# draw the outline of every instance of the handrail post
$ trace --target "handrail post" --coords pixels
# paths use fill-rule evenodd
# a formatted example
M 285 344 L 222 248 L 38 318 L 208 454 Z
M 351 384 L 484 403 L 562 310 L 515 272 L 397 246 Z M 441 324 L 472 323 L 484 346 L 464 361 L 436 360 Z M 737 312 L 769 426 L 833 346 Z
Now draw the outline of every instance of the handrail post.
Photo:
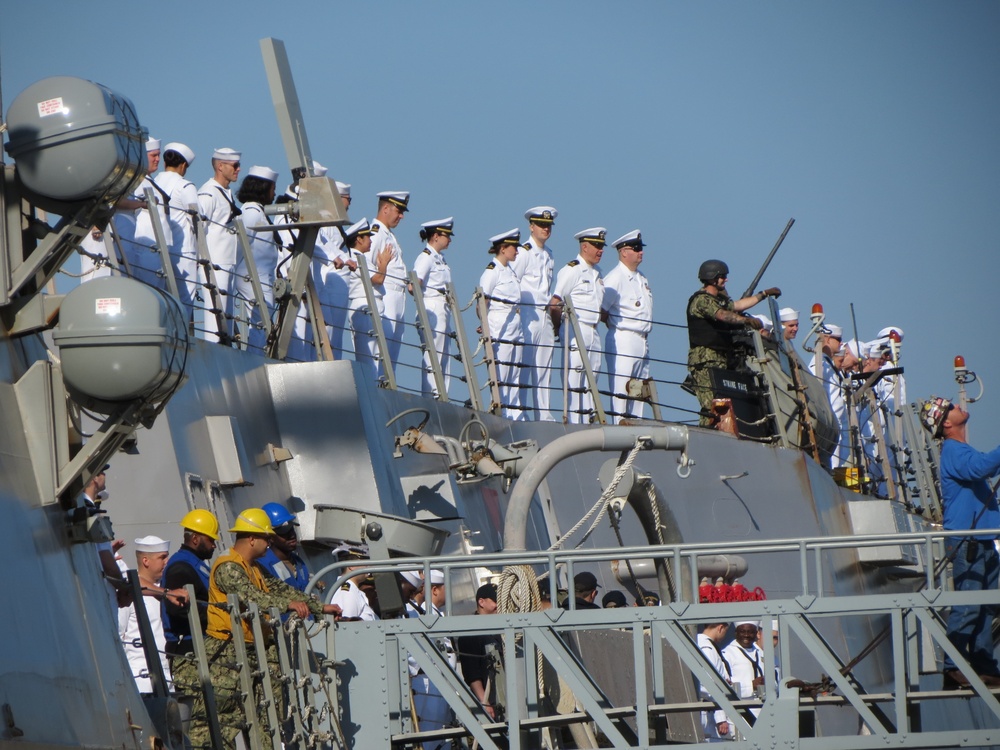
M 499 382 L 499 376 L 495 357 L 494 342 L 489 327 L 487 302 L 481 287 L 477 286 L 475 292 L 477 311 L 481 324 L 482 333 L 481 338 L 484 344 L 484 358 L 488 374 L 488 384 L 491 396 L 491 404 L 488 411 L 494 414 L 501 414 L 503 406 L 500 395 Z
M 246 321 L 247 339 L 243 342 L 245 346 L 249 344 L 249 331 L 252 324 L 252 310 L 249 306 L 254 303 L 260 312 L 261 324 L 269 336 L 272 323 L 271 313 L 265 297 L 248 235 L 242 218 L 237 217 L 234 222 L 238 240 L 237 245 L 242 253 L 244 262 L 254 295 L 254 301 L 242 300 L 243 308 L 246 312 Z
M 147 202 L 152 227 L 168 290 L 176 299 L 181 300 L 178 286 L 170 258 L 170 248 L 166 240 L 165 234 L 155 196 L 151 187 L 146 187 L 145 192 L 145 198 Z M 187 316 L 188 311 L 184 311 Z
M 218 338 L 218 343 L 230 347 L 232 343 L 232 337 L 229 331 L 229 322 L 226 318 L 226 301 L 222 299 L 222 293 L 219 288 L 215 270 L 207 244 L 207 232 L 197 204 L 190 204 L 189 209 L 191 213 L 197 248 L 198 264 L 203 270 L 210 307 L 205 309 L 206 319 L 206 328 L 208 322 L 207 315 L 215 316 L 217 330 L 215 334 Z M 211 336 L 212 332 L 206 330 L 206 336 Z
M 446 286 L 446 298 L 451 314 L 452 328 L 458 351 L 458 357 L 462 363 L 465 374 L 465 379 L 469 393 L 471 407 L 477 411 L 483 411 L 481 396 L 479 390 L 478 379 L 475 372 L 473 357 L 465 331 L 461 308 L 458 304 L 453 285 L 450 281 Z
M 381 367 L 388 388 L 395 391 L 397 387 L 394 372 L 382 323 L 381 317 L 378 313 L 377 302 L 371 280 L 371 276 L 364 253 L 357 253 L 358 271 L 365 290 L 366 298 L 368 303 L 369 315 L 377 343 Z
M 579 320 L 575 312 L 571 299 L 569 297 L 563 300 L 564 308 L 564 315 L 568 320 L 572 328 L 574 338 L 587 384 L 593 403 L 593 408 L 597 422 L 603 425 L 607 425 L 607 415 L 601 404 L 596 377 L 590 364 L 589 353 L 583 343 L 582 331 Z M 569 365 L 566 369 L 568 381 Z M 597 337 L 596 325 L 594 336 Z
M 421 284 L 416 272 L 412 271 L 408 274 L 417 313 L 418 331 L 422 344 L 422 348 L 433 377 L 437 393 L 435 398 L 440 401 L 448 401 L 448 396 L 445 386 L 441 361 L 434 342 L 434 331 L 430 324 Z M 425 373 L 425 366 L 421 371 Z

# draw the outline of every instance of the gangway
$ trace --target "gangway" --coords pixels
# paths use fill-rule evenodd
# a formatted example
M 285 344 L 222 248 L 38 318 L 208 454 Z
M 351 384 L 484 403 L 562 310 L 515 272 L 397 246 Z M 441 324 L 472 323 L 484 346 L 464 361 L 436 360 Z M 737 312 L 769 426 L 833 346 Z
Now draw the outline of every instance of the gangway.
M 415 747 L 434 740 L 474 740 L 480 748 L 607 747 L 649 748 L 701 744 L 701 711 L 723 709 L 735 729 L 734 747 L 803 749 L 988 747 L 1000 745 L 1000 703 L 947 639 L 944 624 L 947 608 L 957 605 L 1000 606 L 1000 591 L 954 592 L 942 560 L 944 539 L 962 532 L 935 531 L 926 533 L 756 541 L 725 547 L 726 555 L 776 556 L 798 571 L 799 590 L 767 600 L 705 603 L 699 600 L 699 561 L 719 553 L 718 543 L 507 553 L 365 562 L 347 573 L 340 562 L 318 572 L 311 583 L 332 582 L 331 592 L 351 577 L 370 574 L 385 577 L 404 570 L 443 571 L 448 601 L 444 614 L 367 622 L 286 625 L 276 631 L 291 698 L 285 720 L 294 735 L 285 737 L 285 745 L 361 748 Z M 535 571 L 555 601 L 557 583 L 596 563 L 649 560 L 672 571 L 674 597 L 662 592 L 662 606 L 593 610 L 561 609 L 488 615 L 464 614 L 483 571 Z M 698 624 L 748 619 L 777 624 L 778 642 L 763 638 L 766 684 L 762 694 L 741 697 L 713 669 L 695 644 Z M 503 636 L 504 719 L 492 720 L 447 658 L 444 639 L 487 633 Z M 851 593 L 829 587 L 831 566 L 840 566 L 844 550 L 909 547 L 921 551 L 920 576 L 897 577 L 891 587 L 858 564 Z M 411 710 L 408 654 L 438 688 L 455 713 L 455 727 L 422 732 Z M 946 651 L 970 679 L 969 689 L 943 691 L 937 659 Z M 252 621 L 262 615 L 250 606 Z

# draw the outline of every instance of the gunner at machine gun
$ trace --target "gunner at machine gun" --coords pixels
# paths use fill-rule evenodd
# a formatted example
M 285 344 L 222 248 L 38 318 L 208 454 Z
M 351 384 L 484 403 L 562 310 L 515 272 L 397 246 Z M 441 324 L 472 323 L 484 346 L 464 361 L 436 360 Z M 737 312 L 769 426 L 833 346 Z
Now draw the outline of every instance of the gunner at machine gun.
M 726 291 L 729 269 L 725 262 L 718 260 L 708 260 L 700 265 L 698 276 L 703 285 L 688 301 L 687 314 L 690 347 L 688 361 L 691 387 L 701 406 L 699 426 L 708 427 L 713 425 L 712 406 L 714 394 L 709 371 L 713 368 L 733 370 L 743 367 L 745 359 L 739 352 L 733 336 L 749 327 L 760 331 L 763 325 L 761 320 L 741 314 L 770 296 L 779 297 L 782 291 L 775 287 L 734 301 Z

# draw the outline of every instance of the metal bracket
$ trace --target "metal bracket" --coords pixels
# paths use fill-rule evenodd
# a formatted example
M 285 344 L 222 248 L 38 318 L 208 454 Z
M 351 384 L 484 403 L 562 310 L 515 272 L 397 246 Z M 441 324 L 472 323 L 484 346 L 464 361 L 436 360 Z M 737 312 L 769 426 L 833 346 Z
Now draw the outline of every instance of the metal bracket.
M 271 465 L 272 469 L 278 470 L 279 463 L 290 460 L 294 457 L 289 450 L 282 448 L 271 443 L 268 443 L 264 452 L 258 455 L 257 460 L 257 466 L 262 466 Z

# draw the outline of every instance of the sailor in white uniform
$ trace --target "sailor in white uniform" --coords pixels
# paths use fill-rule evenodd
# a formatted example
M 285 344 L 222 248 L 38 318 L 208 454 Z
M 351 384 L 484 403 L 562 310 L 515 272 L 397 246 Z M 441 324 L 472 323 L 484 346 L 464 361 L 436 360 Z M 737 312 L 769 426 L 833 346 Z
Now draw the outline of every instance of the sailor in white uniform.
M 486 298 L 488 310 L 486 325 L 493 342 L 500 400 L 504 415 L 511 419 L 524 420 L 524 411 L 518 379 L 518 372 L 522 359 L 523 331 L 519 314 L 520 286 L 511 264 L 519 252 L 520 232 L 516 228 L 490 238 L 490 253 L 495 255 L 496 259 L 488 264 L 480 278 L 480 286 Z
M 395 369 L 404 335 L 406 298 L 408 289 L 408 273 L 403 257 L 401 246 L 392 231 L 399 224 L 408 208 L 410 193 L 402 191 L 387 191 L 378 193 L 378 212 L 375 220 L 372 224 L 372 253 L 375 258 L 386 248 L 391 248 L 392 258 L 385 274 L 385 285 L 383 324 L 387 341 L 391 366 Z
M 611 392 L 611 411 L 614 425 L 624 418 L 643 418 L 644 402 L 623 398 L 629 379 L 643 380 L 649 378 L 649 357 L 648 338 L 652 323 L 652 296 L 647 278 L 637 268 L 643 262 L 644 244 L 639 230 L 633 230 L 611 243 L 618 250 L 619 264 L 604 277 L 605 293 L 603 304 L 608 329 L 605 339 L 605 349 Z
M 521 247 L 512 265 L 521 287 L 521 320 L 525 341 L 520 380 L 525 402 L 529 392 L 534 395 L 534 410 L 527 413 L 536 420 L 553 421 L 550 405 L 553 354 L 555 350 L 555 332 L 548 312 L 554 269 L 553 252 L 546 243 L 550 237 L 558 211 L 552 206 L 535 206 L 524 213 L 529 223 L 530 238 Z
M 244 310 L 253 310 L 252 315 L 240 314 L 249 321 L 250 329 L 248 339 L 249 348 L 256 353 L 262 354 L 271 325 L 274 309 L 274 297 L 273 292 L 280 249 L 277 239 L 277 232 L 256 228 L 273 224 L 264 212 L 264 207 L 274 202 L 278 173 L 266 166 L 253 166 L 241 184 L 237 196 L 242 204 L 242 219 L 245 225 L 250 245 L 250 252 L 253 258 L 267 308 L 264 312 L 258 309 L 246 261 L 242 254 L 236 268 L 236 292 Z
M 81 267 L 80 284 L 90 280 L 111 275 L 108 248 L 105 242 L 105 236 L 110 227 L 103 231 L 98 226 L 93 226 L 86 236 L 81 239 L 78 250 L 80 257 Z
M 341 620 L 366 621 L 373 621 L 379 619 L 371 607 L 367 596 L 362 592 L 353 579 L 348 579 L 331 597 L 330 602 L 341 607 Z M 340 562 L 351 559 L 360 561 L 369 559 L 366 550 L 344 545 L 333 550 Z M 359 562 L 359 566 L 345 567 L 345 573 L 353 570 L 364 564 Z
M 826 323 L 820 330 L 822 337 L 815 348 L 814 356 L 808 360 L 808 368 L 813 375 L 823 381 L 833 413 L 839 423 L 839 433 L 836 444 L 829 448 L 831 464 L 831 469 L 846 465 L 850 458 L 850 440 L 848 415 L 844 390 L 845 377 L 836 366 L 834 358 L 842 347 L 843 332 L 841 326 Z
M 898 484 L 901 480 L 897 466 L 904 461 L 907 447 L 899 419 L 895 416 L 897 409 L 906 404 L 906 384 L 902 373 L 891 375 L 885 375 L 875 386 L 876 399 L 880 407 L 876 419 L 880 424 L 894 482 Z M 899 361 L 904 333 L 902 327 L 890 326 L 880 330 L 876 338 L 868 344 L 872 357 L 882 359 L 879 369 L 885 370 L 899 367 Z M 878 492 L 884 492 L 884 484 L 880 482 Z
M 454 719 L 454 714 L 438 687 L 432 683 L 414 659 L 411 663 L 411 687 L 413 694 L 414 711 L 417 717 L 420 731 L 429 731 L 442 729 L 450 725 Z M 438 570 L 430 570 L 430 591 L 425 593 L 424 609 L 426 613 L 443 617 L 446 599 L 443 573 Z M 451 638 L 444 636 L 437 639 L 436 645 L 445 656 L 453 670 L 457 667 L 458 657 Z M 424 750 L 442 750 L 446 747 L 451 747 L 450 741 L 436 740 L 423 743 Z M 417 672 L 413 673 L 413 666 L 417 666 Z
M 155 286 L 159 284 L 159 280 L 151 270 L 160 266 L 159 259 L 151 246 L 137 244 L 135 240 L 138 219 L 142 216 L 147 228 L 150 224 L 145 195 L 147 186 L 155 192 L 150 180 L 159 167 L 161 154 L 161 143 L 159 139 L 149 138 L 146 143 L 147 173 L 131 195 L 118 201 L 114 218 L 114 228 L 118 235 L 126 259 L 133 278 Z
M 580 243 L 580 251 L 577 257 L 559 270 L 549 308 L 554 324 L 562 325 L 563 300 L 570 298 L 579 321 L 583 342 L 576 341 L 572 326 L 567 321 L 562 334 L 569 340 L 569 357 L 564 367 L 568 390 L 567 418 L 570 423 L 589 423 L 594 407 L 593 396 L 588 389 L 580 351 L 581 345 L 596 376 L 600 362 L 600 343 L 596 328 L 600 318 L 604 295 L 604 283 L 599 265 L 606 242 L 607 230 L 603 227 L 593 227 L 577 233 L 575 237 Z
M 384 310 L 384 282 L 387 269 L 392 257 L 392 249 L 385 246 L 378 256 L 372 258 L 371 253 L 373 229 L 366 217 L 345 230 L 346 244 L 355 268 L 349 278 L 348 304 L 356 361 L 362 363 L 374 381 L 382 376 L 380 353 L 372 319 L 372 312 L 382 318 Z M 364 281 L 361 276 L 361 267 L 357 257 L 366 254 L 368 269 L 376 310 L 371 311 Z
M 115 216 L 115 223 L 121 234 L 124 251 L 134 278 L 152 286 L 163 288 L 163 279 L 155 273 L 161 266 L 160 259 L 155 247 L 150 210 L 157 210 L 157 204 L 162 200 L 154 183 L 155 175 L 161 161 L 161 141 L 151 138 L 146 141 L 147 173 L 130 197 L 122 200 L 119 204 L 119 210 Z M 147 204 L 145 192 L 147 187 L 154 192 L 154 204 L 152 208 Z M 162 216 L 163 227 L 166 232 L 166 216 Z
M 205 235 L 209 256 L 215 269 L 215 278 L 220 294 L 220 302 L 225 318 L 224 334 L 232 335 L 232 320 L 234 312 L 235 272 L 237 261 L 237 237 L 233 222 L 242 212 L 237 206 L 230 187 L 239 178 L 241 152 L 228 148 L 219 148 L 214 151 L 212 158 L 213 176 L 202 185 L 198 192 L 198 201 L 201 214 L 207 219 Z M 206 309 L 204 327 L 208 339 L 215 341 L 219 332 L 215 314 Z M 204 270 L 201 275 L 202 284 L 208 280 Z M 207 304 L 211 298 L 207 290 L 204 296 Z
M 762 648 L 756 643 L 759 625 L 756 621 L 739 621 L 734 624 L 735 638 L 721 652 L 730 668 L 731 680 L 738 698 L 750 698 L 765 686 L 764 655 Z M 755 708 L 750 711 L 756 718 L 760 713 L 760 708 Z
M 139 579 L 144 589 L 153 589 L 141 598 L 153 635 L 155 645 L 166 681 L 168 690 L 172 690 L 171 674 L 166 654 L 166 641 L 162 618 L 162 605 L 160 597 L 152 591 L 160 592 L 160 585 L 169 555 L 169 542 L 153 535 L 134 540 Z M 148 695 L 153 692 L 149 669 L 136 612 L 136 602 L 127 607 L 118 610 L 118 621 L 119 635 L 139 693 Z
M 161 199 L 158 209 L 166 219 L 164 226 L 166 240 L 168 244 L 172 270 L 175 277 L 181 302 L 188 320 L 193 320 L 195 305 L 199 295 L 198 257 L 191 210 L 192 204 L 197 211 L 198 201 L 198 191 L 194 184 L 186 179 L 186 174 L 195 158 L 195 153 L 183 143 L 172 142 L 163 146 L 163 162 L 166 170 L 154 183 Z
M 327 333 L 335 361 L 343 358 L 344 353 L 343 340 L 347 325 L 349 280 L 352 271 L 356 269 L 356 262 L 351 259 L 343 243 L 343 231 L 341 227 L 321 227 L 314 254 L 313 274 L 325 321 Z M 351 185 L 336 180 L 335 184 L 346 212 L 351 206 Z
M 420 237 L 427 244 L 413 264 L 413 270 L 419 279 L 430 326 L 433 333 L 433 344 L 442 370 L 446 397 L 450 380 L 450 347 L 451 339 L 447 332 L 450 326 L 450 313 L 446 297 L 447 287 L 451 282 L 451 271 L 442 253 L 450 246 L 454 227 L 454 217 L 426 222 L 421 225 Z M 431 370 L 429 357 L 425 352 L 423 363 L 422 395 L 438 397 L 435 381 Z
M 717 644 L 723 641 L 729 629 L 729 622 L 707 624 L 696 638 L 697 645 L 709 663 L 724 681 L 731 683 L 731 668 Z M 725 712 L 720 709 L 702 711 L 702 724 L 704 736 L 707 742 L 717 742 L 733 739 L 732 726 Z M 702 699 L 711 700 L 711 692 L 703 686 L 698 686 Z

